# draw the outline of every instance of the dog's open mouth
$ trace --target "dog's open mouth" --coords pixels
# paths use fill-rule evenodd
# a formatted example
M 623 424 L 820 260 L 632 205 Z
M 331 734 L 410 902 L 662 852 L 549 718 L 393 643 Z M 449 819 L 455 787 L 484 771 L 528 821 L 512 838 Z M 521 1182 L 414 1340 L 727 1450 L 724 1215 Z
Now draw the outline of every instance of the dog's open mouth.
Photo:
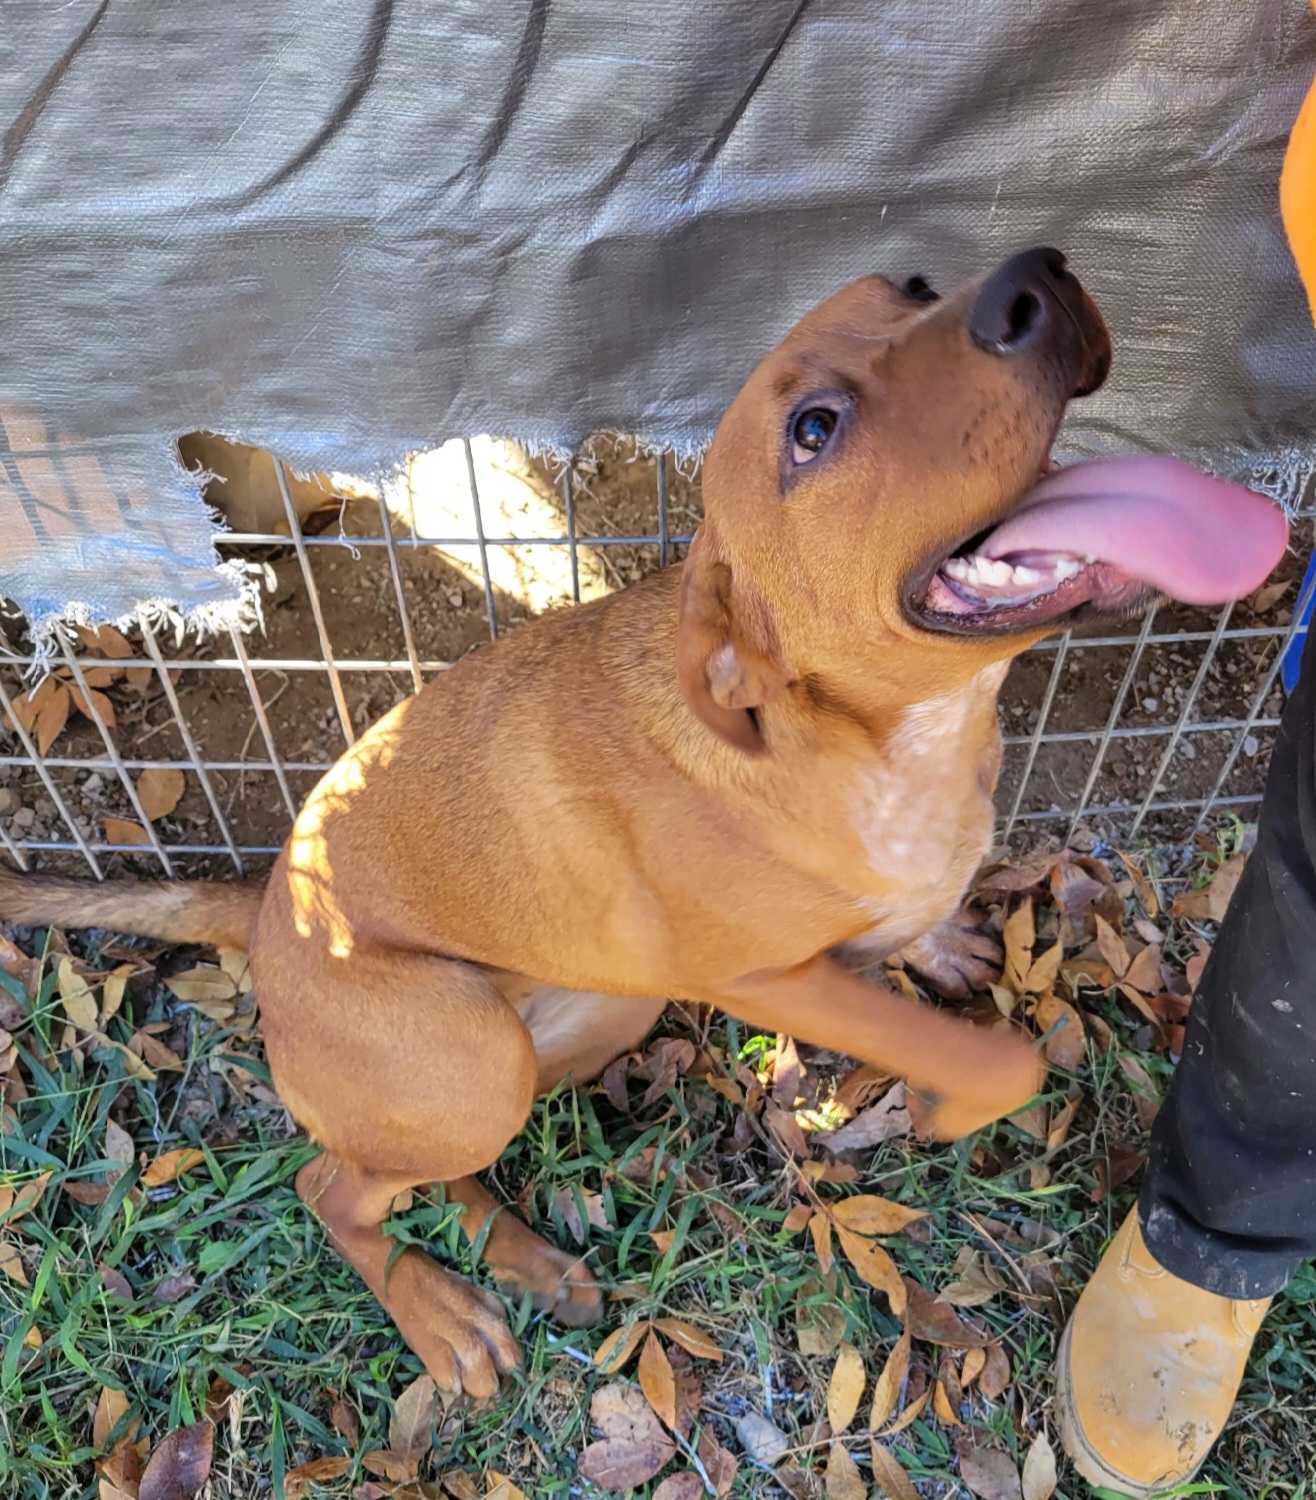
M 1027 491 L 1004 521 L 961 545 L 918 579 L 908 593 L 908 611 L 924 628 L 961 633 L 1005 632 L 1131 615 L 1160 593 L 1191 604 L 1218 604 L 1245 596 L 1264 581 L 1284 553 L 1289 529 L 1280 509 L 1265 498 L 1168 458 L 1124 458 L 1061 467 L 1048 462 L 1038 483 Z

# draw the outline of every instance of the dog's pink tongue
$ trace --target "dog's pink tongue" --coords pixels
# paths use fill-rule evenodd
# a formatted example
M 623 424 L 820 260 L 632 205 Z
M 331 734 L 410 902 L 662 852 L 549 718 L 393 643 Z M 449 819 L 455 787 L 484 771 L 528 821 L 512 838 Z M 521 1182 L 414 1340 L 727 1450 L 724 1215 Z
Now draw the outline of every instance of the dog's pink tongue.
M 979 553 L 993 560 L 1030 553 L 1063 553 L 1104 562 L 1176 599 L 1193 604 L 1216 604 L 1238 599 L 1258 587 L 1278 563 L 1287 545 L 1288 525 L 1278 506 L 1253 492 L 1206 475 L 1172 458 L 1139 457 L 1096 461 L 1064 468 L 1041 480 L 1023 501 L 1022 507 L 979 547 Z

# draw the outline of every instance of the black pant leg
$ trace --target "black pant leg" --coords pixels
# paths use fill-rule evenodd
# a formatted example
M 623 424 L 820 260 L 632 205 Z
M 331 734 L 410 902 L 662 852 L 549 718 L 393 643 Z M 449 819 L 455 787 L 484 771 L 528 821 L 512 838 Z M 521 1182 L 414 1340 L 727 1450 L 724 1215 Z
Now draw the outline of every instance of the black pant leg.
M 1183 1056 L 1153 1130 L 1149 1167 L 1138 1205 L 1144 1236 L 1154 1257 L 1173 1274 L 1203 1288 L 1237 1299 L 1259 1299 L 1283 1288 L 1301 1259 L 1316 1255 L 1316 635 L 1308 634 L 1299 682 L 1285 709 L 1262 802 L 1257 843 L 1222 923 L 1188 1018 Z

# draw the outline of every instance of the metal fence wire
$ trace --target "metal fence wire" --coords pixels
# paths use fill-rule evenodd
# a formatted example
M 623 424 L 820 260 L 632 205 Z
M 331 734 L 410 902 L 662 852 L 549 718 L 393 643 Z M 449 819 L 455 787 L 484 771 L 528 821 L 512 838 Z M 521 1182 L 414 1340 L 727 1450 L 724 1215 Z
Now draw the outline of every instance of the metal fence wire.
M 516 627 L 535 613 L 622 587 L 682 556 L 700 515 L 698 474 L 622 443 L 598 441 L 572 466 L 558 469 L 505 445 L 478 439 L 457 442 L 414 460 L 405 478 L 379 492 L 365 491 L 307 519 L 281 466 L 272 463 L 283 520 L 218 538 L 219 553 L 261 567 L 266 581 L 263 626 L 202 641 L 159 626 L 115 634 L 66 631 L 38 700 L 31 697 L 37 658 L 17 616 L 0 617 L 0 843 L 18 865 L 108 872 L 119 856 L 160 875 L 253 873 L 278 852 L 302 798 L 369 722 L 475 646 Z M 1314 516 L 1310 502 L 1299 511 L 1291 551 L 1272 583 L 1248 600 L 1213 612 L 1163 605 L 1138 621 L 1044 641 L 1015 661 L 1000 698 L 1006 755 L 998 801 L 1001 840 L 1141 843 L 1182 851 L 1210 820 L 1254 815 L 1283 699 L 1279 665 L 1299 621 Z

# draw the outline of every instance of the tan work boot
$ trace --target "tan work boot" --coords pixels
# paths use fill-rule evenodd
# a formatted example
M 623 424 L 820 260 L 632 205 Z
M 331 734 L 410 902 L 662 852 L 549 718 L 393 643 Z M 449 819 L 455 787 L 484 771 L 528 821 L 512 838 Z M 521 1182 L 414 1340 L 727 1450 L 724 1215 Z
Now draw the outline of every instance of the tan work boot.
M 1158 1265 L 1145 1245 L 1134 1209 L 1113 1240 L 1084 1291 L 1064 1333 L 1056 1365 L 1056 1415 L 1063 1444 L 1078 1472 L 1091 1483 L 1129 1496 L 1146 1497 L 1189 1480 L 1207 1456 L 1230 1415 L 1256 1333 L 1271 1301 L 1236 1301 L 1192 1286 Z

